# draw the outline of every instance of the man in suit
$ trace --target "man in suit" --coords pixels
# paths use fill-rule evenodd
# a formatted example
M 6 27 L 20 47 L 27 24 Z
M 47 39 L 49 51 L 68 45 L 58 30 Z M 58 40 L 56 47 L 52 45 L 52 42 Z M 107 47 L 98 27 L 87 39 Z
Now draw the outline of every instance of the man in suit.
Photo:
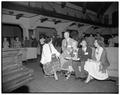
M 71 57 L 71 54 L 73 50 L 74 46 L 75 45 L 77 45 L 77 43 L 78 42 L 73 39 L 69 37 L 69 32 L 65 32 L 64 35 L 65 39 L 63 39 L 62 44 L 62 53 L 60 58 L 61 64 L 61 66 L 63 70 L 67 70 L 68 72 L 72 72 L 73 70 L 72 65 L 72 61 L 70 60 L 68 60 L 65 58 L 70 57 Z M 75 44 L 75 43 L 76 43 L 76 44 Z

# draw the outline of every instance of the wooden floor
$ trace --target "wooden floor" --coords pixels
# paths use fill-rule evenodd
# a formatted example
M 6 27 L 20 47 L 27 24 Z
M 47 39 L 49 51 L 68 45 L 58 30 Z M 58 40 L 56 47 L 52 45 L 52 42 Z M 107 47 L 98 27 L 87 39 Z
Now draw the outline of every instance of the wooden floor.
M 117 83 L 110 81 L 104 81 L 92 80 L 89 84 L 85 84 L 83 81 L 79 80 L 75 80 L 74 76 L 71 76 L 69 80 L 65 80 L 65 79 L 64 75 L 59 75 L 59 79 L 58 81 L 54 80 L 54 78 L 50 77 L 52 78 L 44 77 L 42 70 L 40 66 L 39 59 L 35 60 L 31 60 L 26 63 L 28 64 L 24 64 L 26 67 L 31 68 L 34 70 L 34 80 L 33 80 L 29 83 L 27 85 L 29 88 L 29 92 L 36 93 L 47 93 L 45 92 L 51 93 L 49 92 L 55 93 L 53 92 L 58 93 L 118 93 L 118 85 L 115 84 Z

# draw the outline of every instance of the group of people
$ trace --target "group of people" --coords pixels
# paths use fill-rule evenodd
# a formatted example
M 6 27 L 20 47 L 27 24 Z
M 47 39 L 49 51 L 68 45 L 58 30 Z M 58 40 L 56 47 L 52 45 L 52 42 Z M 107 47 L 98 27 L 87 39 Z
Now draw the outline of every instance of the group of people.
M 118 47 L 118 36 L 113 36 L 112 34 L 111 37 L 108 41 L 109 45 L 109 47 Z
M 36 47 L 37 49 L 39 41 L 36 40 L 38 39 L 34 38 L 36 37 L 32 35 L 29 40 L 26 36 L 25 39 L 23 42 L 23 47 Z
M 104 42 L 105 41 L 103 37 L 98 33 L 97 34 L 93 36 L 93 34 L 89 34 L 89 35 L 83 33 L 82 36 L 82 38 L 85 38 L 88 44 L 89 45 L 87 46 L 94 47 L 94 43 L 95 39 L 102 39 L 100 40 Z M 81 37 L 80 36 L 80 38 L 81 38 Z
M 20 41 L 19 37 L 16 37 L 14 41 L 14 38 L 10 38 L 10 41 L 8 41 L 7 37 L 4 37 L 3 42 L 3 48 L 7 48 L 5 49 L 10 48 L 15 48 L 28 47 L 36 47 L 37 49 L 39 42 L 39 40 L 38 42 L 34 36 L 32 36 L 29 40 L 26 36 L 24 41 Z
M 80 79 L 85 80 L 85 83 L 87 83 L 92 79 L 94 78 L 100 80 L 104 80 L 108 78 L 108 74 L 107 69 L 110 64 L 107 58 L 107 53 L 104 47 L 104 44 L 102 39 L 100 38 L 96 38 L 93 40 L 95 41 L 90 44 L 89 45 L 85 38 L 81 38 L 81 41 L 79 42 L 71 38 L 70 39 L 69 32 L 66 31 L 64 34 L 64 38 L 62 42 L 62 53 L 58 52 L 57 50 L 52 43 L 52 38 L 49 37 L 49 38 L 44 39 L 44 43 L 42 47 L 42 53 L 40 62 L 43 66 L 43 69 L 45 76 L 54 76 L 56 80 L 58 80 L 57 71 L 67 71 L 65 74 L 66 79 L 69 79 L 71 74 L 74 72 L 75 74 L 75 79 Z
M 12 48 L 21 48 L 22 44 L 21 46 L 21 40 L 20 42 L 19 37 L 16 37 L 15 40 L 12 38 L 11 39 L 11 45 L 9 42 L 6 37 L 5 37 L 3 41 L 3 48 L 7 49 L 11 47 Z
M 98 38 L 100 38 L 104 43 L 106 48 L 107 47 L 118 47 L 118 36 L 116 34 L 116 36 L 112 34 L 113 35 L 105 35 L 103 38 L 98 32 L 98 35 L 97 33 L 94 37 L 91 33 L 90 36 L 85 36 L 84 34 L 84 37 L 86 40 L 88 44 L 88 45 L 92 46 L 95 39 Z

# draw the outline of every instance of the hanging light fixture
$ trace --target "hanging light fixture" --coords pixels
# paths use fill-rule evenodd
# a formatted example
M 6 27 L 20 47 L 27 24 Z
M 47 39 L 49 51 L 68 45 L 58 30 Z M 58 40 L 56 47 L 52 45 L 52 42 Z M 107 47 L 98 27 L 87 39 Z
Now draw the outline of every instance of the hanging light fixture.
M 79 22 L 78 27 L 84 26 L 84 24 L 80 24 Z
M 66 6 L 66 2 L 62 2 L 61 4 L 61 8 L 65 8 Z
M 72 23 L 68 26 L 72 26 L 77 24 L 74 22 Z
M 54 20 L 51 20 L 55 23 L 53 24 L 57 24 L 61 22 L 61 20 L 52 19 Z
M 85 3 L 83 3 L 82 13 L 85 14 L 87 9 L 86 10 L 87 5 L 86 1 Z
M 41 24 L 42 23 L 48 20 L 48 18 L 43 18 L 39 20 L 41 20 Z
M 16 19 L 20 19 L 23 15 L 24 14 L 17 14 L 16 17 Z
M 53 23 L 56 24 L 57 24 L 61 22 L 61 20 L 58 20 Z

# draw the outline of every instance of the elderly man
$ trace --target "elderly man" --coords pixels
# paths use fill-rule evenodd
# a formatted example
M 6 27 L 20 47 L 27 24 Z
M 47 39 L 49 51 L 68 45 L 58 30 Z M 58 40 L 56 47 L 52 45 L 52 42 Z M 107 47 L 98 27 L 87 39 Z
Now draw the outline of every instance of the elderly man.
M 68 71 L 67 74 L 69 76 L 72 71 L 73 71 L 72 64 L 72 60 L 70 59 L 66 59 L 69 58 L 72 56 L 72 53 L 75 46 L 76 44 L 77 46 L 77 41 L 76 41 L 73 39 L 69 37 L 69 32 L 65 32 L 64 35 L 65 39 L 63 39 L 62 44 L 62 53 L 60 58 L 61 64 L 61 66 L 63 70 L 67 70 Z M 68 77 L 67 77 L 67 78 L 68 78 Z
M 86 41 L 87 39 L 88 46 L 93 47 L 94 45 L 95 38 L 94 38 L 92 34 L 91 33 L 89 37 L 87 37 Z

